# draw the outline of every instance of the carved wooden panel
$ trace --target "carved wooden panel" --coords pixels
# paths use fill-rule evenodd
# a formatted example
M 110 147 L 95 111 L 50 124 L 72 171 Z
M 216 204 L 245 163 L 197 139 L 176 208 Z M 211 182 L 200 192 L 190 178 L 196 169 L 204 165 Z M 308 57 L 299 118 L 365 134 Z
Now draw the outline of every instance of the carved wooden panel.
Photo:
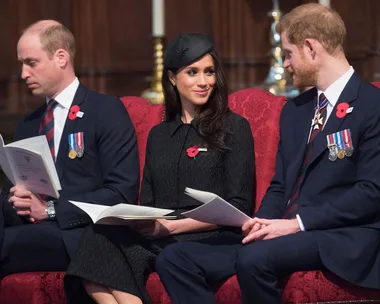
M 345 45 L 345 51 L 350 62 L 354 67 L 356 71 L 368 80 L 376 80 L 376 73 L 373 68 L 375 67 L 379 59 L 379 24 L 380 26 L 378 15 L 380 11 L 379 1 L 373 0 L 360 0 L 360 6 L 358 1 L 333 0 L 331 6 L 339 12 L 345 22 L 347 30 L 347 37 Z
M 0 41 L 4 42 L 0 51 L 0 120 L 9 113 L 25 114 L 41 103 L 41 99 L 32 97 L 19 77 L 20 72 L 16 57 L 16 44 L 21 30 L 31 23 L 44 18 L 57 19 L 70 28 L 76 37 L 77 45 L 76 70 L 81 82 L 90 88 L 101 92 L 119 95 L 139 95 L 149 84 L 152 68 L 151 21 L 151 0 L 145 0 L 8 0 L 3 0 L 0 12 Z M 267 15 L 272 7 L 272 1 L 253 0 L 165 0 L 165 22 L 166 40 L 169 41 L 182 32 L 203 32 L 211 35 L 214 39 L 225 66 L 231 91 L 247 87 L 260 85 L 264 80 L 269 69 L 270 31 L 271 18 Z M 341 14 L 347 25 L 348 35 L 345 48 L 349 59 L 356 70 L 368 80 L 380 80 L 380 19 L 377 15 L 380 11 L 380 0 L 331 0 L 331 5 Z M 317 0 L 279 0 L 281 11 L 285 13 L 300 4 Z M 0 132 L 11 133 L 8 129 L 4 131 L 0 126 Z
M 9 141 L 18 119 L 34 109 L 44 100 L 31 96 L 20 77 L 20 71 L 16 56 L 16 44 L 22 29 L 40 19 L 57 19 L 73 31 L 77 43 L 76 70 L 81 82 L 91 89 L 106 93 L 118 95 L 138 95 L 148 87 L 153 65 L 151 34 L 152 0 L 2 0 L 0 12 L 0 40 L 2 44 L 0 51 L 0 133 Z M 269 39 L 271 19 L 267 14 L 272 8 L 272 0 L 165 0 L 165 22 L 166 42 L 183 32 L 205 32 L 213 37 L 226 69 L 230 91 L 262 84 L 268 72 L 269 64 L 270 39 Z M 380 81 L 380 0 L 331 0 L 331 6 L 340 13 L 346 24 L 348 33 L 345 47 L 349 61 L 364 78 L 371 81 Z M 284 14 L 301 3 L 317 2 L 317 0 L 279 0 L 280 9 Z

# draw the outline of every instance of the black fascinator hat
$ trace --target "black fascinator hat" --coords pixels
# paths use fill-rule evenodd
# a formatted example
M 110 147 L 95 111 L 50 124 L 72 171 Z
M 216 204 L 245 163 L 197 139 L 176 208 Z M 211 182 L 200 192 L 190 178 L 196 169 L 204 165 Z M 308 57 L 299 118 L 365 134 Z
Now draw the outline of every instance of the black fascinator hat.
M 164 56 L 164 65 L 166 69 L 172 70 L 176 70 L 184 66 L 186 66 L 199 59 L 209 52 L 214 46 L 213 42 L 210 37 L 204 34 L 198 33 L 187 33 L 181 35 L 177 38 L 169 43 L 166 49 Z

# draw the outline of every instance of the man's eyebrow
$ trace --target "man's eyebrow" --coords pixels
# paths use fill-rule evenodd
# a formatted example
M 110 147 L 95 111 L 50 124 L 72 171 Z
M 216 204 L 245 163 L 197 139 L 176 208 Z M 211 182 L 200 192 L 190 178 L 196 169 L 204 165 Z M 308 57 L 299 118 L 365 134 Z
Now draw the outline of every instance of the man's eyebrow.
M 35 60 L 37 59 L 28 57 L 26 58 L 22 59 L 24 58 L 19 58 L 18 61 L 22 63 L 23 62 L 37 61 Z

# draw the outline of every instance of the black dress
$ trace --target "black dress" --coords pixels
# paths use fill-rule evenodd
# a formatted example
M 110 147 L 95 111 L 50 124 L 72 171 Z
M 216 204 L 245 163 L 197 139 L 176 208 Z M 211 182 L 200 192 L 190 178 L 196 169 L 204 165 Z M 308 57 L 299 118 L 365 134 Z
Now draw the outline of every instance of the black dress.
M 220 151 L 208 147 L 206 151 L 200 151 L 196 157 L 190 157 L 186 150 L 195 145 L 202 148 L 206 146 L 193 124 L 183 124 L 179 116 L 172 121 L 162 123 L 151 130 L 148 139 L 144 172 L 140 200 L 141 205 L 172 209 L 176 210 L 177 215 L 200 205 L 199 202 L 184 194 L 185 187 L 212 192 L 217 194 L 248 215 L 252 211 L 254 204 L 254 151 L 252 133 L 247 120 L 232 112 L 228 114 L 226 144 L 229 151 Z M 154 272 L 154 268 L 156 257 L 165 246 L 171 243 L 183 240 L 196 240 L 208 237 L 222 235 L 240 235 L 240 229 L 229 227 L 221 227 L 213 231 L 175 235 L 157 239 L 143 237 L 128 227 L 120 226 L 93 225 L 87 228 L 82 238 L 78 252 L 68 268 L 65 279 L 65 289 L 69 303 L 92 303 L 80 282 L 83 278 L 115 289 L 133 294 L 141 298 L 144 304 L 152 302 L 145 288 L 146 281 L 150 273 Z

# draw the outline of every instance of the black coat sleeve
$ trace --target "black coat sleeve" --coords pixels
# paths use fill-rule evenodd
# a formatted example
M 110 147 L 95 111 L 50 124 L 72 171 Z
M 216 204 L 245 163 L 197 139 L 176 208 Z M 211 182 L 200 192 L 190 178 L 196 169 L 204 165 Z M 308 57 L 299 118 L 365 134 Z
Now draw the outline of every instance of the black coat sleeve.
M 225 159 L 225 177 L 226 195 L 225 199 L 231 204 L 246 214 L 250 214 L 254 208 L 255 170 L 254 147 L 254 142 L 250 126 L 247 120 L 239 116 L 232 124 L 231 129 L 231 134 L 227 135 L 227 139 L 226 144 L 230 150 L 226 152 Z
M 151 149 L 152 139 L 152 130 L 149 134 L 147 142 L 146 151 L 145 163 L 143 173 L 140 195 L 140 205 L 153 207 L 155 206 L 154 199 L 154 194 L 151 177 L 151 169 L 152 153 Z

